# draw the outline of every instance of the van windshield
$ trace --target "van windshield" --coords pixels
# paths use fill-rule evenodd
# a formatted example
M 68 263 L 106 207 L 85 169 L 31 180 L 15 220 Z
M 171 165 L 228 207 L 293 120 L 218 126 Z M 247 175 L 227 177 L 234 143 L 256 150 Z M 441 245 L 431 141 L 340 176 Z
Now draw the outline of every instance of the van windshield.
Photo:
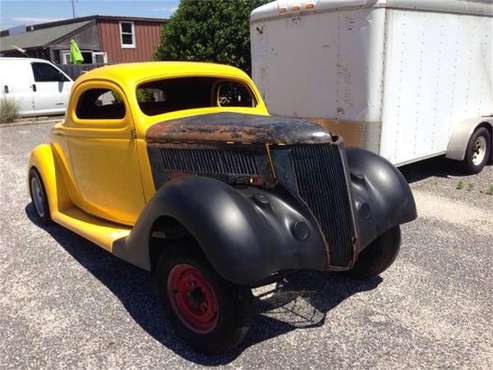
M 188 77 L 182 78 L 165 79 L 154 81 L 143 84 L 138 87 L 136 93 L 139 106 L 143 113 L 150 116 L 182 110 L 188 109 L 214 107 L 255 107 L 257 103 L 254 96 L 249 87 L 243 83 L 235 80 L 211 77 Z

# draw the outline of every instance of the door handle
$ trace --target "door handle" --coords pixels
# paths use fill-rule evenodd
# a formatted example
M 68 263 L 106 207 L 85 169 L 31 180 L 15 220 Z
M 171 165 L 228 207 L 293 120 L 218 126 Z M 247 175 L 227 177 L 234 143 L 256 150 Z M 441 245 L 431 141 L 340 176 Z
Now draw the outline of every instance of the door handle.
M 37 91 L 36 84 L 32 84 L 32 89 L 35 93 Z
M 4 85 L 4 91 L 7 95 L 9 92 L 9 90 L 8 85 Z

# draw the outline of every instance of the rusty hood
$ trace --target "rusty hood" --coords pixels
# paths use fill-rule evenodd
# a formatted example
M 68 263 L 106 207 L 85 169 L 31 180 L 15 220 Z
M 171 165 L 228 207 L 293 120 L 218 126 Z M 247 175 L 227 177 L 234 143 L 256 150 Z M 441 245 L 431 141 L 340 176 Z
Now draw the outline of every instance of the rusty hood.
M 316 124 L 303 119 L 274 116 L 265 116 L 224 112 L 226 113 L 205 114 L 160 122 L 153 125 L 146 131 L 146 140 L 150 143 L 187 142 L 208 143 L 232 143 L 271 144 L 299 144 L 328 143 L 333 141 L 331 135 L 327 130 Z

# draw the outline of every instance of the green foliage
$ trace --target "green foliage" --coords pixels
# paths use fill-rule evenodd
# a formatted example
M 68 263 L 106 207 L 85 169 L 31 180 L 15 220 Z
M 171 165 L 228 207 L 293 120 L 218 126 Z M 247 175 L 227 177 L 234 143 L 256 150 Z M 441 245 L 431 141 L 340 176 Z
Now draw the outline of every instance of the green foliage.
M 154 96 L 152 90 L 149 89 L 139 88 L 136 93 L 137 97 L 137 101 L 140 103 L 141 102 L 153 102 L 155 101 Z
M 463 181 L 459 181 L 456 187 L 456 189 L 459 189 L 460 190 L 464 188 L 464 183 Z
M 0 101 L 0 123 L 5 122 L 11 122 L 17 117 L 18 113 L 18 106 L 15 100 L 6 98 L 7 97 L 3 97 Z
M 233 65 L 238 67 L 251 74 L 249 27 L 249 15 L 253 9 L 268 2 L 270 0 L 182 0 L 176 11 L 162 29 L 160 45 L 156 51 L 155 58 L 159 60 L 182 60 L 215 62 Z

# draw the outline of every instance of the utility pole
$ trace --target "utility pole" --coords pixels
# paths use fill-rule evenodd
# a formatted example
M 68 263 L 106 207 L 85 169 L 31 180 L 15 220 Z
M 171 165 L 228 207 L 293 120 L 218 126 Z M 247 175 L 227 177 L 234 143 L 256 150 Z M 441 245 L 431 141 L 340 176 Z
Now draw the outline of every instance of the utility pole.
M 75 0 L 71 0 L 72 5 L 72 9 L 73 17 L 74 18 L 76 17 L 75 8 Z

